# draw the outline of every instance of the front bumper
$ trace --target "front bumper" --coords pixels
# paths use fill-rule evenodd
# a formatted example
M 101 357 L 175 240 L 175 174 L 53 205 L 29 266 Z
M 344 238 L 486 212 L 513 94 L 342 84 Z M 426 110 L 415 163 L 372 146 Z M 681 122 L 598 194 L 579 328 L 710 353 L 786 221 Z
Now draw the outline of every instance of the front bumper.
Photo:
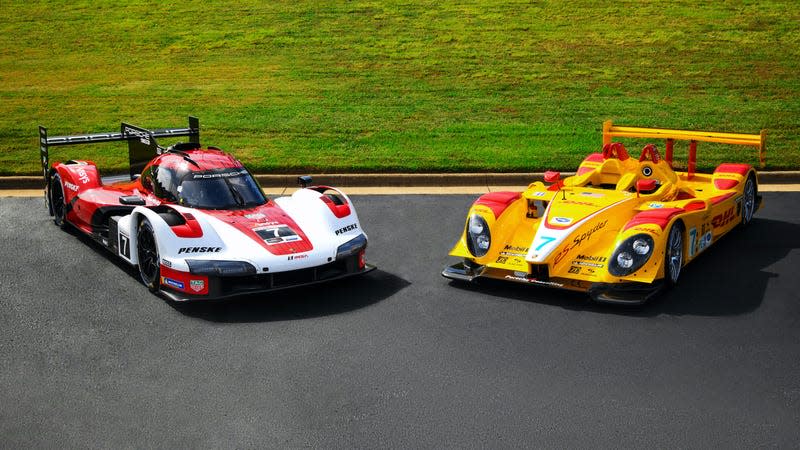
M 297 287 L 332 281 L 356 275 L 364 274 L 376 269 L 376 265 L 364 264 L 364 268 L 359 268 L 359 255 L 358 254 L 324 265 L 284 272 L 268 273 L 246 276 L 234 276 L 226 277 L 212 276 L 208 277 L 208 293 L 203 295 L 195 295 L 171 289 L 167 286 L 161 285 L 160 294 L 170 300 L 179 302 L 226 299 L 237 296 L 270 292 Z
M 660 279 L 653 283 L 638 283 L 634 282 L 618 283 L 595 283 L 584 281 L 557 277 L 538 279 L 525 274 L 480 266 L 469 266 L 462 261 L 453 265 L 445 267 L 442 272 L 442 276 L 450 279 L 468 282 L 474 282 L 481 278 L 487 278 L 539 286 L 575 291 L 586 292 L 595 302 L 632 305 L 643 304 L 657 294 L 663 288 L 663 283 Z

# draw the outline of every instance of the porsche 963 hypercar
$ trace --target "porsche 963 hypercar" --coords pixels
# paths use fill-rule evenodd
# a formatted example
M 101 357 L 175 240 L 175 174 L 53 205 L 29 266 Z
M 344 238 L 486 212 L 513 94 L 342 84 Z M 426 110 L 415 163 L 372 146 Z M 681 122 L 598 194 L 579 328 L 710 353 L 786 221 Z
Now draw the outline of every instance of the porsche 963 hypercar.
M 341 278 L 367 272 L 375 268 L 365 262 L 366 237 L 350 199 L 339 190 L 326 186 L 308 186 L 311 177 L 299 177 L 302 187 L 290 196 L 267 198 L 257 182 L 241 162 L 216 147 L 200 147 L 199 120 L 190 116 L 188 128 L 150 130 L 123 123 L 119 132 L 49 137 L 46 128 L 40 127 L 40 148 L 47 207 L 57 226 L 71 226 L 95 240 L 129 265 L 137 267 L 142 281 L 149 289 L 175 301 L 223 298 L 243 294 L 257 293 Z M 49 148 L 54 146 L 122 141 L 128 142 L 130 173 L 119 177 L 103 178 L 92 161 L 72 160 L 50 166 Z M 188 136 L 189 141 L 162 148 L 155 139 Z
M 449 254 L 463 260 L 443 270 L 442 275 L 451 279 L 467 281 L 486 278 L 586 292 L 598 302 L 641 303 L 663 288 L 676 284 L 683 268 L 738 225 L 748 225 L 761 204 L 756 171 L 748 164 L 722 163 L 710 174 L 696 173 L 697 141 L 757 146 L 763 166 L 765 133 L 752 135 L 613 126 L 609 120 L 604 126 L 604 144 L 602 152 L 588 155 L 579 166 L 576 175 L 562 179 L 558 172 L 545 172 L 544 182 L 534 182 L 521 192 L 492 192 L 478 198 L 469 211 L 462 236 Z M 623 144 L 611 141 L 615 137 L 666 139 L 665 157 L 654 144 L 645 145 L 638 158 L 630 156 Z M 673 145 L 675 140 L 689 140 L 687 172 L 673 171 Z

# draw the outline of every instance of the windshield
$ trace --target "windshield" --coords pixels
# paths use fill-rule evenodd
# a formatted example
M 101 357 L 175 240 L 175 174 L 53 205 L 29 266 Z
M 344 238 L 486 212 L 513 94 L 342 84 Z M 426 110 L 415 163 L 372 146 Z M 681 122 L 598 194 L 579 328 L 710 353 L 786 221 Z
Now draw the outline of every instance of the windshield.
M 254 207 L 266 203 L 266 198 L 256 182 L 245 168 L 233 169 L 229 168 L 200 172 L 190 172 L 185 175 L 176 190 L 179 204 L 190 207 L 201 209 L 224 209 Z

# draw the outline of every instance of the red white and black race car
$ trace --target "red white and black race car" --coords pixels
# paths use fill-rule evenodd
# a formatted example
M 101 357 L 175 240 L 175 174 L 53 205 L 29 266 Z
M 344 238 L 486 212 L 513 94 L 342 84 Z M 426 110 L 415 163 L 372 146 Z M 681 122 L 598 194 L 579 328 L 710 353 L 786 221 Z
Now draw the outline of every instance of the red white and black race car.
M 149 130 L 123 123 L 119 132 L 70 136 L 48 137 L 46 128 L 40 127 L 40 146 L 48 209 L 56 224 L 62 227 L 70 225 L 97 241 L 128 264 L 138 267 L 141 279 L 148 288 L 176 301 L 223 298 L 243 294 L 257 293 L 336 279 L 367 272 L 375 268 L 365 262 L 366 238 L 351 200 L 339 190 L 326 186 L 307 186 L 311 177 L 300 177 L 301 188 L 290 196 L 267 198 L 255 179 L 237 159 L 215 147 L 202 148 L 199 142 L 199 120 L 190 116 L 188 128 Z M 48 147 L 114 141 L 128 141 L 130 175 L 102 179 L 96 166 L 92 161 L 72 160 L 50 166 Z M 188 136 L 190 141 L 164 148 L 157 144 L 156 138 Z

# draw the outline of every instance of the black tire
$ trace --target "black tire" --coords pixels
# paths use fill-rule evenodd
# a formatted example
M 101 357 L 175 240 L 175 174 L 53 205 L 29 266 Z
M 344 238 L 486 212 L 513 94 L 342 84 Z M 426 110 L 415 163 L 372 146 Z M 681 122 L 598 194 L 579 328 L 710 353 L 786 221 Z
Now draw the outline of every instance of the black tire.
M 62 229 L 66 228 L 67 224 L 65 219 L 67 207 L 63 187 L 60 176 L 58 174 L 54 174 L 51 178 L 50 184 L 48 188 L 49 201 L 54 223 Z
M 149 221 L 144 217 L 140 222 L 137 231 L 137 252 L 139 272 L 141 280 L 151 292 L 155 292 L 159 290 L 160 280 L 160 259 L 153 229 Z
M 670 288 L 677 284 L 683 264 L 684 246 L 684 228 L 682 222 L 676 222 L 671 226 L 669 231 L 665 250 L 664 263 L 665 271 L 664 273 L 665 287 Z
M 751 173 L 746 180 L 742 199 L 741 226 L 744 227 L 750 224 L 753 218 L 755 212 L 758 187 L 754 175 Z

